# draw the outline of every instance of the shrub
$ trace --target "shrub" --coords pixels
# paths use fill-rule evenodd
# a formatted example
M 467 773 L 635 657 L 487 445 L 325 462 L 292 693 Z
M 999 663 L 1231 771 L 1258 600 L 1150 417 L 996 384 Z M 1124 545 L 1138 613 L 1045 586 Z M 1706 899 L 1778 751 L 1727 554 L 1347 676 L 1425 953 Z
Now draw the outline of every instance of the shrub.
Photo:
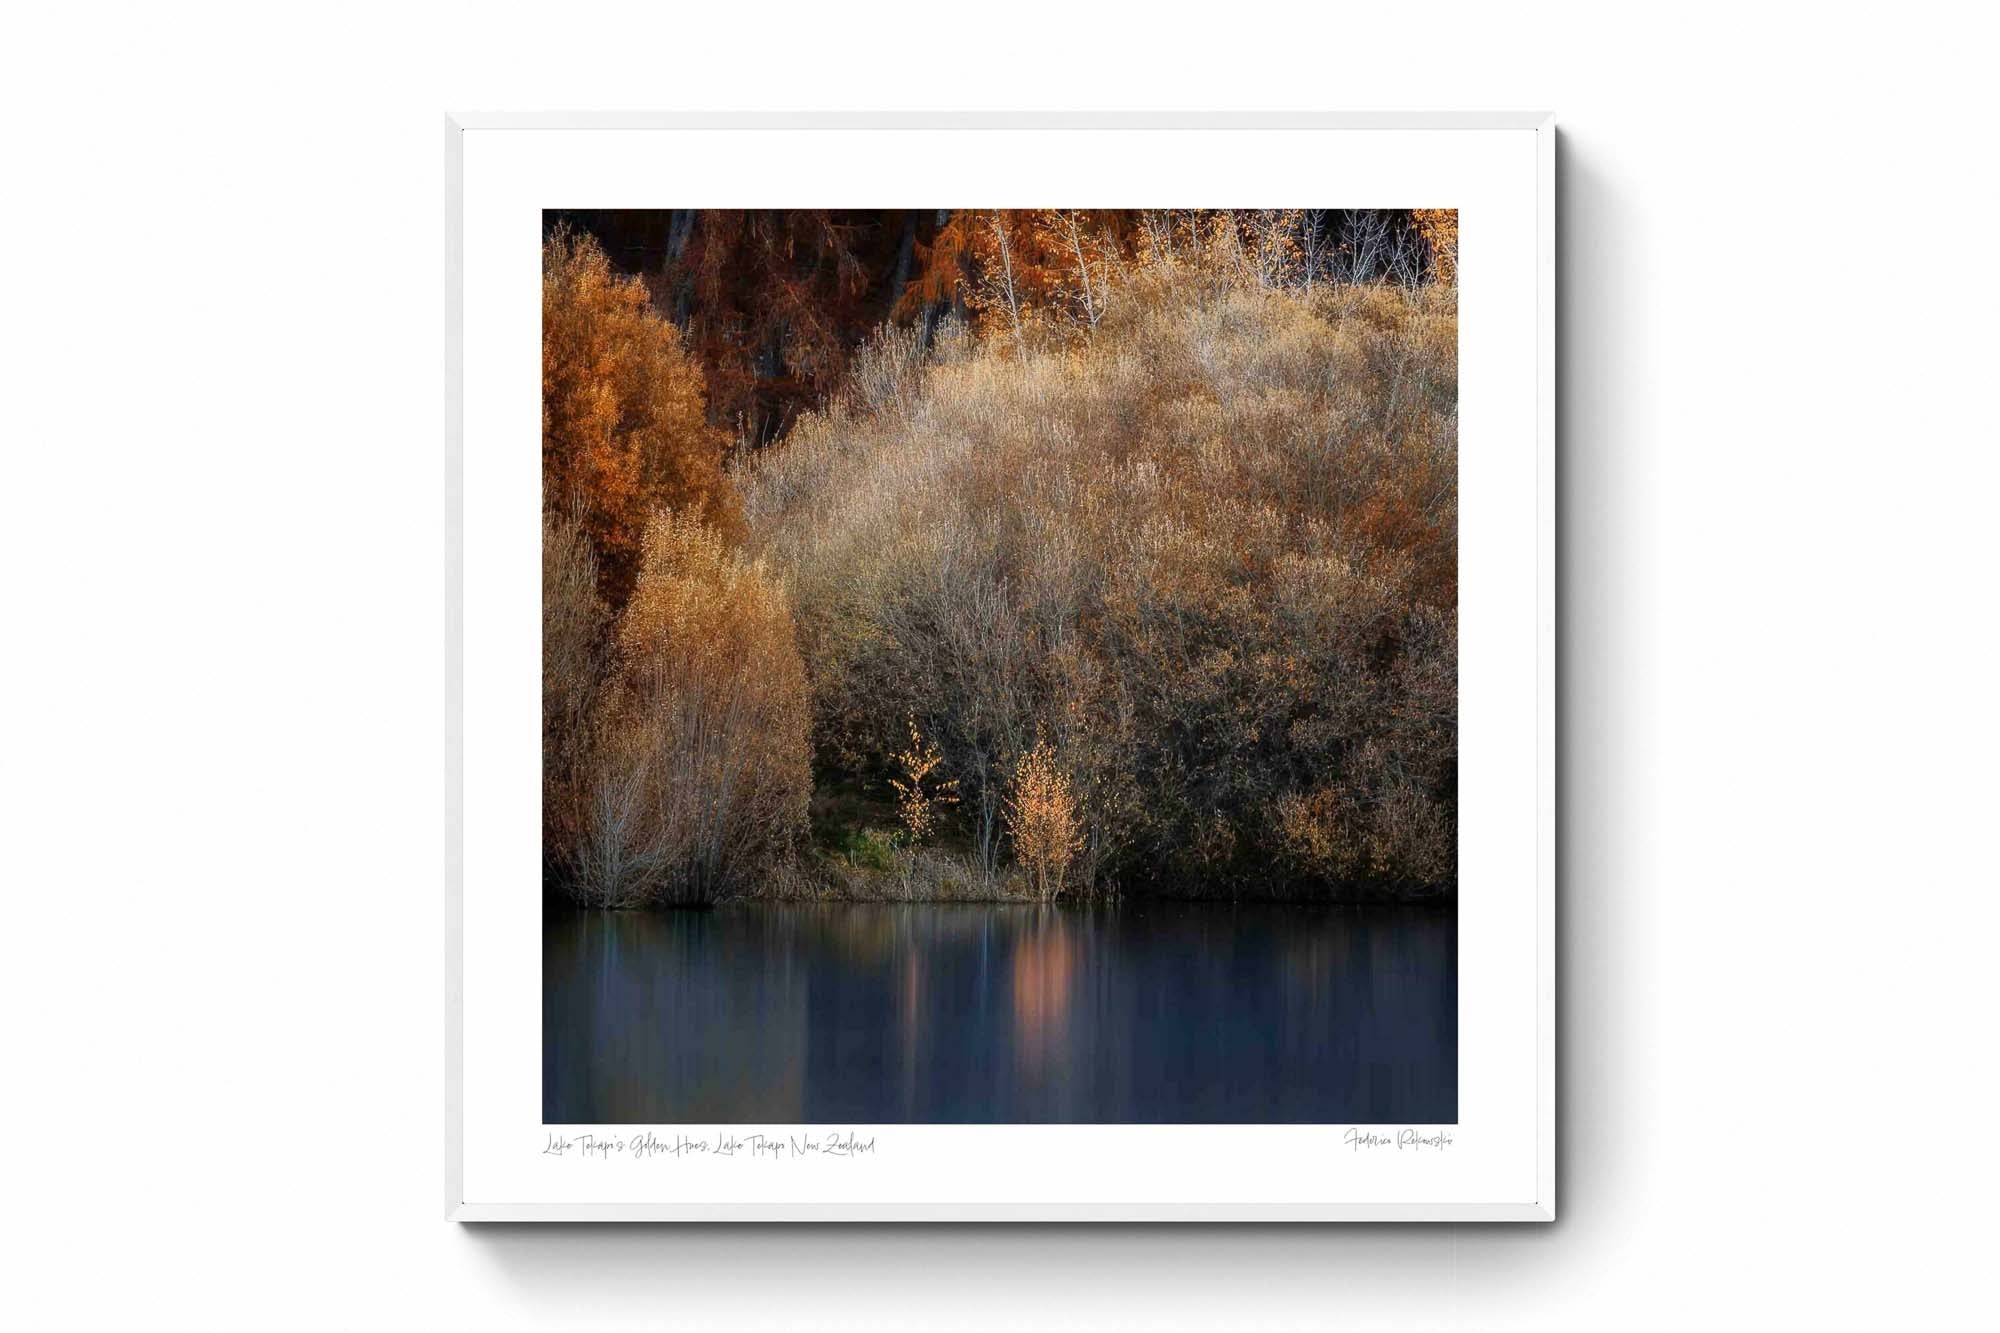
M 606 906 L 704 903 L 750 890 L 792 856 L 804 832 L 810 785 L 806 686 L 785 590 L 763 565 L 733 552 L 720 534 L 694 517 L 659 515 L 646 528 L 634 591 L 617 624 L 615 679 L 602 704 L 593 766 L 580 803 L 582 832 L 566 860 L 573 870 L 569 891 L 581 901 Z
M 835 850 L 850 866 L 881 872 L 889 872 L 898 868 L 902 837 L 895 831 L 886 832 L 867 828 L 843 830 L 836 843 Z
M 591 545 L 574 513 L 544 513 L 542 530 L 542 667 L 543 837 L 545 876 L 560 882 L 572 878 L 577 869 L 575 859 L 588 824 L 585 795 L 598 754 L 600 716 L 611 674 L 610 612 L 598 593 L 598 569 Z

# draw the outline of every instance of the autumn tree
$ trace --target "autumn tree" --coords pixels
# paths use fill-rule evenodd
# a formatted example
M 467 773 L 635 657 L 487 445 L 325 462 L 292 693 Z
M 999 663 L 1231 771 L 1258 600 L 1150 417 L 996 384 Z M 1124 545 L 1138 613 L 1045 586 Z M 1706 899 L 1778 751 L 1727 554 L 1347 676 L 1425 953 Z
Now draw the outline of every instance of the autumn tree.
M 545 798 L 575 812 L 552 856 L 565 889 L 581 902 L 610 907 L 707 903 L 748 890 L 789 860 L 804 834 L 811 786 L 807 686 L 785 589 L 761 562 L 748 559 L 716 530 L 692 516 L 658 513 L 645 529 L 635 586 L 614 630 L 611 679 L 600 695 L 596 735 L 574 797 L 550 788 Z
M 1123 210 L 1036 209 L 976 209 L 951 211 L 928 247 L 919 250 L 915 275 L 899 309 L 905 313 L 949 303 L 964 309 L 983 332 L 1002 335 L 1022 347 L 1041 332 L 1095 328 L 1103 316 L 1115 270 L 1129 253 L 1134 214 Z
M 643 283 L 614 272 L 599 244 L 590 236 L 558 227 L 543 246 L 543 484 L 545 508 L 574 513 L 594 546 L 605 596 L 615 607 L 630 589 L 648 517 L 659 508 L 694 514 L 727 533 L 740 527 L 738 502 L 722 470 L 723 438 L 707 423 L 703 372 L 688 354 L 676 329 L 652 308 Z
M 911 264 L 897 292 L 892 314 L 899 319 L 916 320 L 926 345 L 942 318 L 948 314 L 965 315 L 970 310 L 967 301 L 973 270 L 970 248 L 972 233 L 971 220 L 948 209 L 936 209 L 933 213 L 928 239 L 917 239 L 912 246 Z
M 1413 224 L 1428 246 L 1430 275 L 1435 282 L 1444 286 L 1456 286 L 1458 265 L 1458 214 L 1456 209 L 1416 209 L 1411 211 Z
M 665 232 L 665 251 L 644 269 L 658 306 L 679 327 L 710 371 L 710 419 L 743 447 L 758 448 L 780 435 L 797 415 L 821 402 L 839 385 L 854 345 L 891 316 L 916 266 L 918 245 L 936 229 L 937 210 L 680 210 Z
M 1083 848 L 1085 840 L 1071 778 L 1059 766 L 1049 743 L 1038 738 L 1034 746 L 1016 762 L 1005 811 L 1007 828 L 1019 860 L 1032 873 L 1037 897 L 1052 898 L 1060 890 L 1070 863 Z

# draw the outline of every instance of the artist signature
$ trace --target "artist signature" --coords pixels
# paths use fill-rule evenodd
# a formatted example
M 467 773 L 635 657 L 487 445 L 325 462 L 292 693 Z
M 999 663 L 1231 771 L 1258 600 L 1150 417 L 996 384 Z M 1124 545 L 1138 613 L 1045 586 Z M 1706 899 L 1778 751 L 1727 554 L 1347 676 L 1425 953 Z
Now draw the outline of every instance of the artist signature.
M 1456 1136 L 1445 1130 L 1426 1131 L 1410 1128 L 1387 1132 L 1349 1128 L 1343 1135 L 1342 1143 L 1355 1151 L 1389 1149 L 1404 1151 L 1444 1150 L 1455 1144 Z

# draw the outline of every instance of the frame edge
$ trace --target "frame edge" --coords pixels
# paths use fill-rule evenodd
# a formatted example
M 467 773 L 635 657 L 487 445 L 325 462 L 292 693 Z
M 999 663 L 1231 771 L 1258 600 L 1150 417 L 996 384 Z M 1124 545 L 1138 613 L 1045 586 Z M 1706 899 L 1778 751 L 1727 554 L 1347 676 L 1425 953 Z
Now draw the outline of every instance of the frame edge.
M 446 1135 L 446 1215 L 457 1217 L 465 1207 L 464 1112 L 464 967 L 463 782 L 464 694 L 463 683 L 464 567 L 463 486 L 464 464 L 464 123 L 449 115 L 444 120 L 445 378 L 443 521 L 445 676 L 445 761 L 444 936 L 447 1013 L 445 1035 Z

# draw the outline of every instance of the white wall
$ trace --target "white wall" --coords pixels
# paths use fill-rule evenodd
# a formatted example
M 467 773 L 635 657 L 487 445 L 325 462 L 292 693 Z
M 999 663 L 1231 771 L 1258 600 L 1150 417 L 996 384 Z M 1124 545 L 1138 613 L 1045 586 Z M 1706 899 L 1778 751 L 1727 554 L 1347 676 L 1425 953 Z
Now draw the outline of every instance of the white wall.
M 1994 777 L 1993 417 L 1995 275 L 1989 50 L 1952 5 L 1903 3 L 1872 27 L 1848 11 L 1753 5 L 1264 5 L 1195 12 L 1057 4 L 851 7 L 367 3 L 303 8 L 216 3 L 40 7 L 10 14 L 0 65 L 6 120 L 5 394 L 0 522 L 7 617 L 0 801 L 5 847 L 9 1323 L 145 1326 L 183 1310 L 214 1326 L 1057 1328 L 1940 1326 L 1954 1301 L 1992 1302 L 1971 1264 L 1990 1255 Z M 1562 1221 L 1552 1228 L 669 1230 L 460 1229 L 441 1220 L 443 109 L 1457 109 L 1546 106 L 1561 114 L 1565 558 Z

